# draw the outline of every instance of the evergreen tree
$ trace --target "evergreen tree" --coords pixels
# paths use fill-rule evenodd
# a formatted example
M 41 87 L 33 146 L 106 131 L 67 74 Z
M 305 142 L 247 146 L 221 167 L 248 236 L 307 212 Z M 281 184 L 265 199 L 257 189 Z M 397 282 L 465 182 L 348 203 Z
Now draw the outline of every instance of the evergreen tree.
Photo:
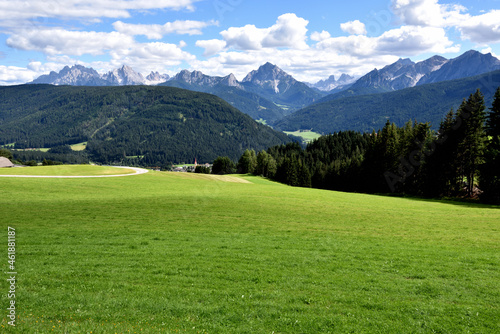
M 250 173 L 254 173 L 255 169 L 257 166 L 257 157 L 255 152 L 253 149 L 251 150 L 246 149 L 242 156 L 240 157 L 237 168 L 238 169 L 238 173 L 245 174 Z
M 467 186 L 466 191 L 469 197 L 473 197 L 474 186 L 479 167 L 482 162 L 487 139 L 484 125 L 486 116 L 485 109 L 484 97 L 478 89 L 473 95 L 472 93 L 467 101 L 463 103 L 458 112 L 457 117 L 461 119 L 463 123 L 458 130 L 461 137 L 458 146 L 458 157 L 459 170 L 463 180 Z
M 255 169 L 255 175 L 260 175 L 264 177 L 267 177 L 272 178 L 275 176 L 277 168 L 276 162 L 274 158 L 269 154 L 265 151 L 263 150 L 257 154 L 257 165 Z
M 459 125 L 456 119 L 456 114 L 452 108 L 447 114 L 441 123 L 436 138 L 432 143 L 430 149 L 427 153 L 428 157 L 424 170 L 424 176 L 423 195 L 430 197 L 451 196 L 456 195 L 460 187 L 456 157 L 458 146 L 458 136 L 455 125 Z
M 488 203 L 496 204 L 500 204 L 500 86 L 496 92 L 490 114 L 488 115 L 486 125 L 486 132 L 489 138 L 485 155 L 485 161 L 482 167 L 481 166 L 480 189 L 484 192 L 481 196 L 481 200 Z
M 219 157 L 214 160 L 212 168 L 212 174 L 217 174 L 221 175 L 226 174 L 231 174 L 235 172 L 235 166 L 233 161 L 228 157 Z

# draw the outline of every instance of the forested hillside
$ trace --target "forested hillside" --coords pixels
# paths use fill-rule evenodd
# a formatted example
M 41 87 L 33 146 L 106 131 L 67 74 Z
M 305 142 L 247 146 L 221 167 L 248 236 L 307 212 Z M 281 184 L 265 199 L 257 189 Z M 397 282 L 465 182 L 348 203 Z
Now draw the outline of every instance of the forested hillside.
M 429 123 L 408 122 L 400 127 L 388 121 L 378 132 L 364 133 L 352 131 L 338 132 L 320 137 L 309 144 L 305 150 L 296 143 L 277 146 L 261 152 L 246 151 L 239 160 L 239 170 L 265 176 L 293 186 L 311 187 L 354 192 L 407 194 L 428 197 L 447 197 L 478 198 L 488 203 L 500 204 L 500 87 L 496 90 L 491 108 L 485 106 L 484 96 L 479 89 L 463 101 L 457 110 L 450 110 L 440 123 L 438 131 L 431 130 Z
M 216 96 L 169 87 L 124 86 L 120 87 L 80 87 L 37 85 L 0 87 L 0 145 L 15 144 L 14 148 L 46 148 L 88 141 L 87 152 L 94 161 L 105 163 L 120 162 L 133 158 L 142 165 L 163 164 L 174 162 L 190 162 L 195 160 L 209 162 L 221 154 L 236 159 L 246 148 L 263 149 L 273 145 L 289 142 L 289 137 L 256 122 Z

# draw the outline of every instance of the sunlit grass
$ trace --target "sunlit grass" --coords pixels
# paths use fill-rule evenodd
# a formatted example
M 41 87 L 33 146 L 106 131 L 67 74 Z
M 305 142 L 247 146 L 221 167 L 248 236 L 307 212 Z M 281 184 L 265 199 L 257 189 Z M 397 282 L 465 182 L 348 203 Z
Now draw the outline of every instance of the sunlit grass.
M 136 172 L 131 169 L 105 166 L 89 165 L 55 165 L 53 166 L 20 167 L 10 168 L 0 168 L 0 175 L 23 175 L 46 176 L 91 176 L 108 175 L 131 174 Z
M 321 134 L 308 130 L 298 130 L 293 132 L 289 131 L 284 131 L 286 134 L 295 136 L 300 137 L 306 142 L 310 142 L 317 138 L 321 137 Z
M 82 151 L 86 149 L 87 143 L 88 142 L 84 142 L 76 144 L 70 146 L 73 151 Z
M 252 176 L 217 177 L 182 173 L 151 172 L 133 177 L 90 179 L 1 179 L 2 230 L 12 225 L 16 230 L 19 280 L 17 290 L 18 328 L 8 328 L 6 312 L 0 317 L 7 332 L 28 333 L 256 333 L 466 333 L 493 333 L 499 331 L 500 309 L 500 213 L 498 208 L 479 205 L 352 194 L 290 187 Z M 7 291 L 7 282 L 2 279 L 1 291 Z M 6 271 L 7 260 L 2 262 L 2 272 Z M 4 292 L 1 304 L 6 305 L 7 300 Z M 251 183 L 228 182 L 243 179 Z

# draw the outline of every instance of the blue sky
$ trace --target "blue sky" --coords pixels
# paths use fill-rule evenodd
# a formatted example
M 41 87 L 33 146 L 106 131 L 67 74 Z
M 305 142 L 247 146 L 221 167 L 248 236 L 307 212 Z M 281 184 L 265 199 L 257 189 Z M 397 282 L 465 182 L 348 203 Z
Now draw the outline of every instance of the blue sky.
M 126 64 L 145 75 L 153 71 L 172 75 L 183 69 L 199 70 L 206 74 L 224 76 L 233 73 L 240 80 L 250 71 L 267 62 L 274 63 L 301 81 L 313 82 L 344 73 L 359 76 L 403 58 L 419 61 L 436 54 L 449 58 L 453 58 L 470 49 L 500 56 L 500 0 L 357 0 L 349 1 L 289 0 L 285 1 L 241 0 L 55 0 L 0 0 L 0 85 L 18 84 L 30 81 L 43 74 L 77 64 L 91 67 L 103 73 Z

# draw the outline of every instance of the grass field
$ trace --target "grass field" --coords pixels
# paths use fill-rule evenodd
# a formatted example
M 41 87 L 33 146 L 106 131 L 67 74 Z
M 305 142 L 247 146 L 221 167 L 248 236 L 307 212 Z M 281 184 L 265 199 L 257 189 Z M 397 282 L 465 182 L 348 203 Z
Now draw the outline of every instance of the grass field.
M 82 151 L 86 149 L 87 143 L 88 142 L 84 142 L 76 144 L 70 146 L 73 151 Z
M 19 333 L 499 333 L 500 327 L 500 212 L 498 207 L 334 192 L 289 187 L 251 176 L 223 178 L 184 173 L 151 172 L 133 177 L 89 179 L 0 179 L 1 234 L 4 258 L 2 262 L 0 332 Z M 8 326 L 7 228 L 16 228 L 16 329 Z
M 4 168 L 0 169 L 0 175 L 24 175 L 47 176 L 92 176 L 109 175 L 132 174 L 136 172 L 131 169 L 112 167 L 107 166 L 105 167 L 93 165 L 57 165 L 55 166 L 41 166 L 18 168 Z
M 286 131 L 283 132 L 286 133 L 286 134 L 295 136 L 300 137 L 307 143 L 308 143 L 322 136 L 319 134 L 309 130 L 298 130 L 294 132 Z

